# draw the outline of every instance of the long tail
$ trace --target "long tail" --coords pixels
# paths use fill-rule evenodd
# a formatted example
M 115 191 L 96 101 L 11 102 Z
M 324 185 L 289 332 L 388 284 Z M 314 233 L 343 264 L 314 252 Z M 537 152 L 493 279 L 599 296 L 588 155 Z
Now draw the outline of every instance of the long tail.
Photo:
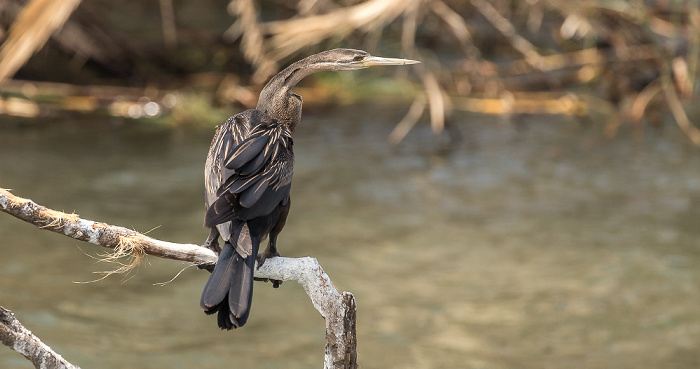
M 200 305 L 208 315 L 218 312 L 218 324 L 221 329 L 229 330 L 241 327 L 245 324 L 248 318 L 252 301 L 254 265 L 259 245 L 259 237 L 250 237 L 246 231 L 244 237 L 232 237 L 231 240 L 237 240 L 237 246 L 232 245 L 230 241 L 226 241 L 213 272 L 203 290 Z M 236 232 L 236 236 L 241 233 Z

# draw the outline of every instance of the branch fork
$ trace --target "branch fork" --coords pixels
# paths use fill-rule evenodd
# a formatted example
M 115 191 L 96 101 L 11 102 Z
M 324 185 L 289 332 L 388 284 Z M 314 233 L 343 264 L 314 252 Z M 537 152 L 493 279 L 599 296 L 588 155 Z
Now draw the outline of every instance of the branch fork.
M 69 237 L 116 250 L 106 259 L 111 260 L 126 256 L 134 258 L 131 263 L 122 265 L 116 272 L 126 272 L 135 266 L 146 254 L 164 258 L 189 262 L 201 266 L 215 264 L 218 256 L 211 250 L 198 245 L 173 243 L 152 238 L 135 231 L 122 227 L 80 218 L 77 214 L 70 214 L 46 208 L 30 200 L 13 195 L 7 190 L 0 188 L 0 210 L 26 222 L 33 224 L 39 228 L 63 234 Z M 326 321 L 326 342 L 324 365 L 325 369 L 346 368 L 357 368 L 356 337 L 356 303 L 353 295 L 348 292 L 339 293 L 328 276 L 315 258 L 308 257 L 298 258 L 275 257 L 269 259 L 259 268 L 255 269 L 255 278 L 285 281 L 294 280 L 301 284 L 315 307 Z M 78 368 L 63 359 L 22 326 L 7 309 L 0 307 L 0 341 L 7 346 L 25 355 L 39 368 Z M 34 361 L 19 348 L 28 345 L 57 359 L 45 365 L 46 360 L 41 361 L 41 366 Z M 30 334 L 16 335 L 13 331 L 27 332 Z

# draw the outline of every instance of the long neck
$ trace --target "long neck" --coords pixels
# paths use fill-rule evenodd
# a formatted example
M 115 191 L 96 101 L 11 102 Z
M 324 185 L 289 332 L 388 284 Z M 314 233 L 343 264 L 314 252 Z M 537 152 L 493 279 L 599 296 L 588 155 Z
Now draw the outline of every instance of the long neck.
M 302 100 L 300 96 L 292 92 L 292 88 L 305 77 L 309 75 L 326 69 L 323 64 L 315 63 L 312 56 L 294 63 L 273 77 L 262 90 L 260 94 L 257 109 L 286 124 L 293 133 L 301 119 L 302 105 Z

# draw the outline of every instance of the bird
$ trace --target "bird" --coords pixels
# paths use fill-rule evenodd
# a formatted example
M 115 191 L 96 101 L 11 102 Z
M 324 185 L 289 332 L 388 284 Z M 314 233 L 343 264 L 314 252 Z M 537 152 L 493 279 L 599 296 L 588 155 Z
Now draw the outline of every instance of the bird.
M 291 91 L 299 81 L 312 74 L 323 71 L 337 71 L 356 70 L 378 65 L 403 65 L 420 63 L 414 60 L 378 57 L 361 50 L 339 48 L 318 53 L 293 63 L 272 78 L 261 91 L 256 108 L 247 110 L 231 117 L 218 127 L 212 140 L 205 164 L 205 206 L 204 226 L 211 230 L 203 246 L 220 253 L 202 293 L 200 305 L 206 314 L 217 314 L 218 325 L 223 331 L 242 327 L 248 320 L 252 301 L 255 261 L 259 267 L 269 258 L 279 256 L 277 249 L 277 237 L 285 225 L 291 204 L 290 195 L 294 164 L 293 135 L 302 118 L 302 97 Z M 269 243 L 264 252 L 258 254 L 259 245 L 269 236 Z M 223 248 L 219 249 L 218 242 L 220 236 L 224 242 Z M 273 286 L 278 287 L 281 281 L 273 281 Z

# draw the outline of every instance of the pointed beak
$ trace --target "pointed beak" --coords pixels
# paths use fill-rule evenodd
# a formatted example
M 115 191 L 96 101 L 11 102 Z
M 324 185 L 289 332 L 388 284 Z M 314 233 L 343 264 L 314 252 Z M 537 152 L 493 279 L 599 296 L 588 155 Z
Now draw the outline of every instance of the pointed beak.
M 373 56 L 369 56 L 360 62 L 363 67 L 367 67 L 385 65 L 401 65 L 416 64 L 421 62 L 419 61 L 411 60 L 407 59 L 389 58 L 379 57 Z

